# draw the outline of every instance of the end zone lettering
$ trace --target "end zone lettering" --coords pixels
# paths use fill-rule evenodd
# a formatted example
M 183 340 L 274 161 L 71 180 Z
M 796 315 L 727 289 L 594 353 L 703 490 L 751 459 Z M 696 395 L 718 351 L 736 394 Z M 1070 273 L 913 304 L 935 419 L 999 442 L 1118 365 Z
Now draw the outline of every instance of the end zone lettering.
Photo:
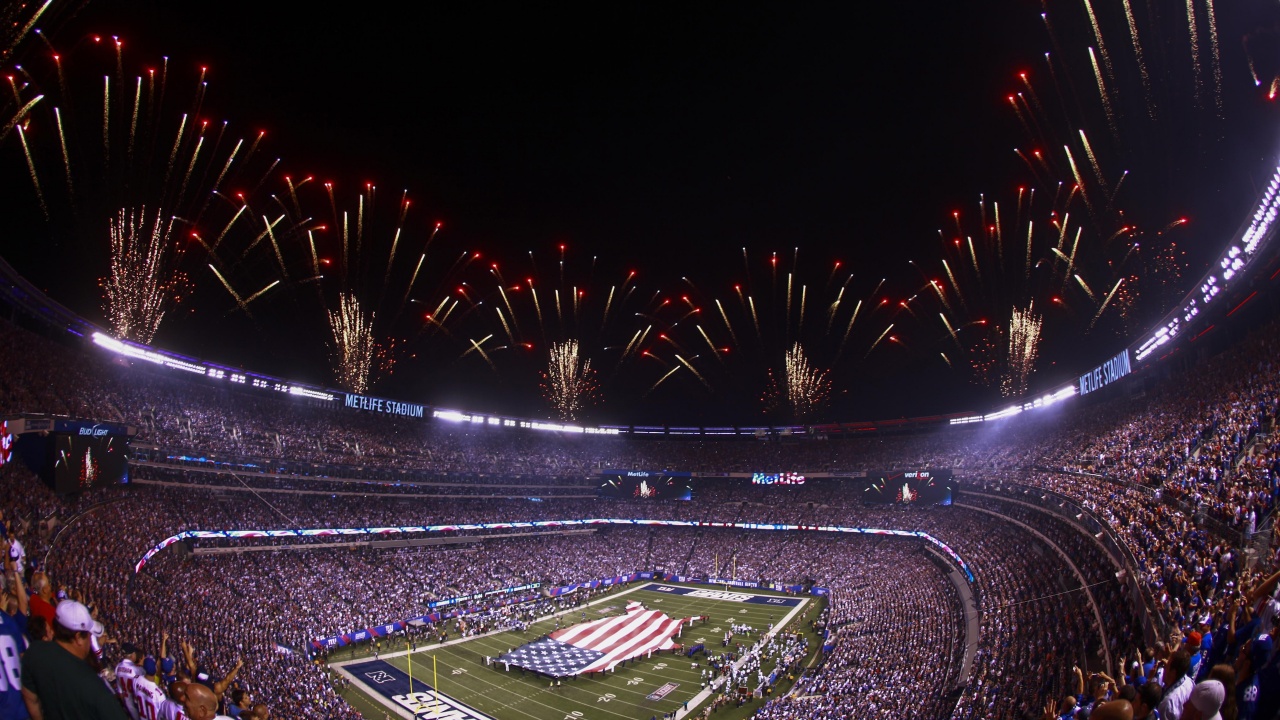
M 686 594 L 689 596 L 737 602 L 746 602 L 750 600 L 755 596 L 747 594 L 723 591 L 711 590 L 695 590 Z
M 779 605 L 787 607 L 794 607 L 805 602 L 803 598 L 771 595 L 758 595 L 711 588 L 703 588 L 699 589 L 652 583 L 639 588 L 646 591 L 732 602 L 756 604 Z
M 404 671 L 383 660 L 373 660 L 346 664 L 338 667 L 340 672 L 349 677 L 386 706 L 395 710 L 397 715 L 403 716 L 402 709 L 414 718 L 427 718 L 445 720 L 494 720 L 491 717 L 454 699 L 439 693 L 431 686 L 419 680 L 411 680 Z
M 647 696 L 646 695 L 646 700 L 653 701 L 661 700 L 679 687 L 679 683 L 674 683 L 668 682 Z
M 432 691 L 391 696 L 392 700 L 410 712 L 414 718 L 427 718 L 443 720 L 492 720 L 487 716 L 480 714 L 465 706 L 455 703 L 452 699 Z

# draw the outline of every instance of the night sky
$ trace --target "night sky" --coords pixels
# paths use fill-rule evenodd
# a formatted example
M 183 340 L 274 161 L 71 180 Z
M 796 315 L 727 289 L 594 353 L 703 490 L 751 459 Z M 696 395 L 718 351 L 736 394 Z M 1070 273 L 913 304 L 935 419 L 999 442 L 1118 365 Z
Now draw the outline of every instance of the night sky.
M 333 13 L 311 3 L 188 3 L 100 0 L 48 31 L 84 118 L 101 111 L 101 77 L 115 74 L 115 55 L 91 36 L 122 38 L 125 79 L 168 56 L 171 99 L 189 98 L 201 65 L 209 67 L 201 114 L 249 137 L 265 128 L 262 157 L 283 159 L 253 197 L 284 196 L 281 175 L 331 180 L 351 204 L 366 181 L 377 186 L 362 260 L 353 264 L 349 282 L 365 298 L 378 298 L 380 335 L 398 338 L 395 371 L 375 382 L 373 393 L 467 409 L 547 416 L 537 379 L 551 341 L 578 337 L 599 375 L 598 400 L 585 417 L 600 422 L 753 423 L 785 416 L 762 414 L 761 395 L 790 343 L 801 340 L 815 365 L 830 370 L 831 400 L 816 419 L 868 419 L 987 408 L 999 400 L 998 388 L 975 382 L 973 323 L 954 341 L 937 315 L 1007 324 L 1009 309 L 1036 296 L 1046 327 L 1031 389 L 1048 387 L 1120 349 L 1188 290 L 1244 217 L 1280 146 L 1268 88 L 1277 71 L 1277 8 L 1261 1 L 1217 4 L 1222 91 L 1215 92 L 1210 27 L 1198 2 L 1199 76 L 1184 10 L 1161 16 L 1134 2 L 1150 80 L 1144 87 L 1119 3 L 1095 3 L 1109 58 L 1113 123 L 1100 101 L 1087 50 L 1096 44 L 1081 2 L 1048 2 L 1051 38 L 1036 2 L 710 6 L 617 5 L 556 9 L 477 4 L 351 5 Z M 291 279 L 238 312 L 197 248 L 187 253 L 190 296 L 162 325 L 156 344 L 225 363 L 319 383 L 332 384 L 324 314 L 340 290 L 334 277 L 303 283 L 309 261 L 300 246 L 283 249 Z M 52 220 L 43 219 L 16 136 L 0 141 L 7 232 L 0 251 L 33 280 L 91 319 L 102 319 L 97 279 L 106 274 L 105 219 L 116 207 L 79 182 L 76 202 L 57 193 L 61 163 L 36 157 Z M 970 258 L 954 240 L 981 232 L 979 194 L 997 202 L 1010 229 L 1019 187 L 1038 189 L 1036 223 L 1046 228 L 1057 180 L 1072 180 L 1060 146 L 1070 144 L 1081 173 L 1092 176 L 1076 130 L 1088 133 L 1105 180 L 1084 186 L 1096 209 L 1075 198 L 1067 241 L 1082 227 L 1081 275 L 1093 298 L 1069 277 L 1034 285 L 989 266 L 959 283 L 973 295 L 947 309 L 922 284 Z M 549 319 L 553 287 L 583 292 L 580 318 L 539 328 L 521 296 L 533 276 Z M 243 298 L 280 274 L 267 244 L 232 266 Z M 734 283 L 748 285 L 764 329 L 757 335 L 742 313 L 733 338 L 715 312 L 714 299 L 739 308 Z M 19 55 L 35 86 L 56 84 L 47 47 L 31 39 Z M 1089 323 L 1116 278 L 1141 276 L 1141 296 Z M 384 275 L 386 249 L 405 187 L 411 200 L 402 255 Z M 464 281 L 465 299 L 440 333 L 423 318 Z M 503 307 L 493 262 L 518 309 L 515 347 L 493 309 Z M 399 302 L 419 251 L 435 222 L 443 223 L 407 303 Z M 1039 97 L 1022 101 L 1032 127 L 1023 126 L 1006 97 L 1026 89 L 1017 73 L 1026 72 Z M 603 319 L 599 303 L 633 271 L 633 294 Z M 1145 232 L 1135 258 L 1112 233 L 1131 223 Z M 1021 161 L 1014 147 L 1059 155 L 1044 172 Z M 837 321 L 827 322 L 826 309 L 851 271 Z M 631 358 L 619 359 L 635 331 L 655 326 Z M 806 326 L 793 327 L 802 282 L 807 286 Z M 844 325 L 857 298 L 866 303 L 844 342 Z M 786 272 L 796 274 L 792 310 L 785 305 Z M 1163 250 L 1178 258 L 1174 274 L 1157 260 Z M 487 336 L 488 360 L 467 347 Z M 49 123 L 32 114 L 32 142 Z M 1010 256 L 1022 246 L 1008 229 Z

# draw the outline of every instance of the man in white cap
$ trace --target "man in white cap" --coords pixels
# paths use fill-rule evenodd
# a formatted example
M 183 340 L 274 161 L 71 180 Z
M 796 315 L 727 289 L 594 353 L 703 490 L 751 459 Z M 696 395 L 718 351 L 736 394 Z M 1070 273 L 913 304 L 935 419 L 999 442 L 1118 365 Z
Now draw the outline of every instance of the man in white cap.
M 1222 683 L 1217 680 L 1209 679 L 1196 685 L 1183 709 L 1180 720 L 1223 720 L 1219 711 L 1225 701 L 1225 689 Z
M 33 643 L 22 659 L 22 694 L 32 720 L 128 720 L 121 704 L 86 660 L 93 653 L 91 635 L 102 633 L 102 626 L 93 619 L 87 607 L 77 601 L 65 600 L 57 605 L 53 626 L 54 641 Z

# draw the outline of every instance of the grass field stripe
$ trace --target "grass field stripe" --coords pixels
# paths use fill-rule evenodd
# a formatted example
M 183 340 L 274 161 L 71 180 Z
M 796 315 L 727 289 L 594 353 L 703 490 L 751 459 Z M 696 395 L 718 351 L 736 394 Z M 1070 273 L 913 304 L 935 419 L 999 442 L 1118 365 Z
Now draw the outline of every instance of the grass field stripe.
M 607 692 L 615 695 L 614 703 L 642 710 L 653 706 L 640 703 L 651 691 L 609 686 L 609 680 L 583 681 L 570 681 L 557 688 L 553 696 L 585 707 L 601 709 L 595 700 L 602 694 Z M 483 682 L 498 688 L 504 688 L 514 684 L 528 686 L 533 685 L 528 679 L 520 676 L 513 676 L 513 682 L 499 685 L 485 681 L 478 675 L 469 675 L 471 679 Z M 697 673 L 674 666 L 667 670 L 673 670 L 683 676 L 697 677 Z M 477 698 L 472 701 L 479 710 L 490 710 L 486 703 Z M 592 699 L 580 700 L 564 695 L 569 692 L 576 694 L 584 694 Z M 465 681 L 462 676 L 453 680 L 474 690 L 472 684 Z M 544 693 L 549 692 L 539 684 L 536 688 L 530 687 L 533 692 Z M 681 691 L 677 697 L 692 697 L 692 693 Z M 450 657 L 463 658 L 455 652 L 449 652 Z M 502 707 L 510 707 L 514 704 L 498 703 Z M 623 697 L 634 697 L 636 702 L 629 701 Z M 466 661 L 475 662 L 468 657 Z M 647 669 L 641 671 L 649 674 Z
M 642 709 L 639 701 L 644 699 L 650 691 L 646 689 L 637 689 L 629 686 L 613 687 L 608 685 L 608 680 L 586 682 L 573 681 L 562 686 L 558 691 L 572 691 L 578 693 L 588 693 L 594 698 L 606 692 L 614 693 L 617 697 L 616 702 Z M 673 664 L 664 670 L 660 677 L 664 679 L 675 676 L 682 683 L 691 682 L 700 678 L 699 673 Z M 501 686 L 515 685 L 529 685 L 528 679 L 514 674 L 511 682 Z M 455 653 L 451 653 L 450 658 L 456 658 L 463 662 L 475 662 Z M 647 668 L 636 670 L 650 676 L 652 671 Z M 680 691 L 679 695 L 693 696 L 693 691 Z M 456 678 L 455 682 L 470 686 L 460 678 Z M 629 702 L 623 697 L 633 697 L 638 702 Z M 484 710 L 483 704 L 477 699 L 476 706 Z M 479 679 L 475 674 L 470 677 Z M 539 685 L 538 690 L 544 689 Z M 642 707 L 652 707 L 647 705 Z
M 699 667 L 682 664 L 690 661 L 684 656 L 653 655 L 652 659 L 644 658 L 643 634 L 623 640 L 622 646 L 629 643 L 635 666 L 604 674 L 595 673 L 593 678 L 565 679 L 563 685 L 547 689 L 547 680 L 517 672 L 503 673 L 501 665 L 485 667 L 481 658 L 499 656 L 518 645 L 557 630 L 554 625 L 615 603 L 619 608 L 633 598 L 672 617 L 709 616 L 711 622 L 690 624 L 685 644 L 705 643 L 712 654 L 719 651 L 721 632 L 730 623 L 749 624 L 760 632 L 779 631 L 809 604 L 786 608 L 757 601 L 749 604 L 706 597 L 657 593 L 640 584 L 560 610 L 530 623 L 525 630 L 505 628 L 478 635 L 451 637 L 448 643 L 432 643 L 416 650 L 414 679 L 424 672 L 423 655 L 436 654 L 440 664 L 441 681 L 449 695 L 501 720 L 559 720 L 568 716 L 586 720 L 647 720 L 651 715 L 683 710 L 686 701 L 694 716 L 705 707 L 709 693 L 700 692 Z M 350 698 L 367 718 L 381 717 L 383 705 L 356 686 Z M 664 683 L 679 683 L 679 689 L 662 699 L 650 701 L 648 695 Z M 597 627 L 624 615 L 613 609 L 612 617 L 581 618 Z M 776 597 L 783 595 L 733 587 L 725 591 Z M 673 583 L 691 589 L 708 589 L 706 585 Z M 605 654 L 597 652 L 583 666 Z M 753 631 L 751 641 L 764 638 Z M 406 656 L 407 652 L 397 650 L 395 656 Z M 406 663 L 395 661 L 402 669 Z M 735 641 L 746 642 L 741 635 Z
M 632 716 L 607 709 L 593 702 L 589 703 L 560 695 L 551 695 L 577 705 L 592 709 L 592 714 L 601 712 L 632 720 Z M 536 695 L 522 695 L 521 702 L 530 702 L 558 712 L 563 712 L 558 708 L 533 698 L 544 696 L 549 693 L 549 689 L 539 687 Z M 503 685 L 486 680 L 478 675 L 471 676 L 487 686 L 497 688 L 503 687 Z M 554 716 L 530 716 L 542 718 Z M 530 714 L 521 711 L 525 716 Z M 441 692 L 447 696 L 449 694 Z
M 559 708 L 539 701 L 533 698 L 546 694 L 548 689 L 539 687 L 534 695 L 523 692 L 517 693 L 518 698 L 517 703 L 524 702 L 530 702 L 558 712 L 562 712 Z M 629 719 L 629 715 L 624 714 L 598 707 L 593 703 L 588 703 L 567 698 L 563 698 L 571 702 L 593 708 L 593 712 L 598 711 Z M 512 683 L 501 684 L 489 681 L 477 675 L 471 675 L 472 679 L 490 688 L 501 689 L 507 687 Z M 520 709 L 517 704 L 495 703 L 502 707 L 513 710 L 531 718 L 543 718 L 549 716 L 535 715 Z M 477 703 L 477 709 L 485 710 L 481 703 Z M 442 691 L 446 696 L 452 697 Z
M 586 607 L 590 607 L 608 602 L 615 601 L 619 598 L 630 594 L 642 591 L 645 585 L 638 586 L 610 593 L 581 607 L 573 607 L 558 611 L 539 621 L 539 623 L 582 610 Z M 383 658 L 401 657 L 415 653 L 422 653 L 437 648 L 449 646 L 472 641 L 477 637 L 483 637 L 510 632 L 507 630 L 494 630 L 481 636 L 461 637 L 427 648 L 419 648 L 415 650 L 404 650 L 382 654 Z M 329 663 L 330 667 L 340 667 L 356 660 L 348 660 Z
M 785 614 L 777 624 L 770 624 L 770 633 L 782 632 L 795 616 L 799 615 L 801 611 L 808 603 L 809 599 L 805 599 L 800 603 L 795 605 L 789 613 Z M 696 709 L 700 704 L 719 691 L 719 686 L 708 685 L 708 687 L 701 690 L 688 702 L 688 707 Z M 746 663 L 748 657 L 744 656 L 731 665 L 735 671 Z
M 523 693 L 516 692 L 516 700 L 510 703 L 503 703 L 493 699 L 482 689 L 473 691 L 481 693 L 480 701 L 474 704 L 479 710 L 492 713 L 486 706 L 491 702 L 504 710 L 510 710 L 530 718 L 538 720 L 538 716 L 525 711 L 519 708 L 518 704 L 526 699 Z M 502 684 L 491 683 L 481 678 L 475 677 L 474 679 L 484 685 L 488 685 L 500 690 L 504 690 L 512 685 L 520 684 L 514 681 Z M 469 692 L 473 689 L 468 687 Z
M 468 673 L 451 679 L 452 683 L 466 687 L 470 692 L 485 692 L 476 688 L 477 684 L 493 688 L 506 688 L 518 685 L 521 696 L 531 693 L 539 694 L 552 692 L 545 686 L 546 679 L 536 679 L 534 675 L 522 675 L 513 669 L 512 673 L 505 673 L 496 666 L 489 673 Z M 567 680 L 554 691 L 553 697 L 563 697 L 563 693 L 572 691 L 590 694 L 591 701 L 576 701 L 593 707 L 596 698 L 606 692 L 619 693 L 618 689 L 612 687 L 608 684 L 616 676 L 611 675 L 592 680 L 585 679 Z M 494 677 L 495 673 L 508 681 L 500 683 L 487 678 Z M 473 664 L 475 660 L 464 660 L 463 664 Z M 620 699 L 614 702 L 621 704 L 629 704 Z M 446 663 L 446 659 L 441 657 L 442 666 Z M 483 704 L 477 699 L 477 708 Z M 639 696 L 648 693 L 636 693 L 629 691 Z

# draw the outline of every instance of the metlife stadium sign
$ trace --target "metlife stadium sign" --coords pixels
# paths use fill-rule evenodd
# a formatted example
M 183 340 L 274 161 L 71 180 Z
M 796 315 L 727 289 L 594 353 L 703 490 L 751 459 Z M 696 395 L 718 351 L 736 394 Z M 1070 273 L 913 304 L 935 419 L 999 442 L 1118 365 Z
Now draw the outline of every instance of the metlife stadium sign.
M 1083 395 L 1100 389 L 1130 374 L 1131 370 L 1130 352 L 1127 348 L 1122 352 L 1088 372 L 1079 377 L 1079 395 Z
M 350 408 L 407 417 L 424 418 L 424 405 L 401 402 L 347 393 L 345 397 L 345 407 Z

